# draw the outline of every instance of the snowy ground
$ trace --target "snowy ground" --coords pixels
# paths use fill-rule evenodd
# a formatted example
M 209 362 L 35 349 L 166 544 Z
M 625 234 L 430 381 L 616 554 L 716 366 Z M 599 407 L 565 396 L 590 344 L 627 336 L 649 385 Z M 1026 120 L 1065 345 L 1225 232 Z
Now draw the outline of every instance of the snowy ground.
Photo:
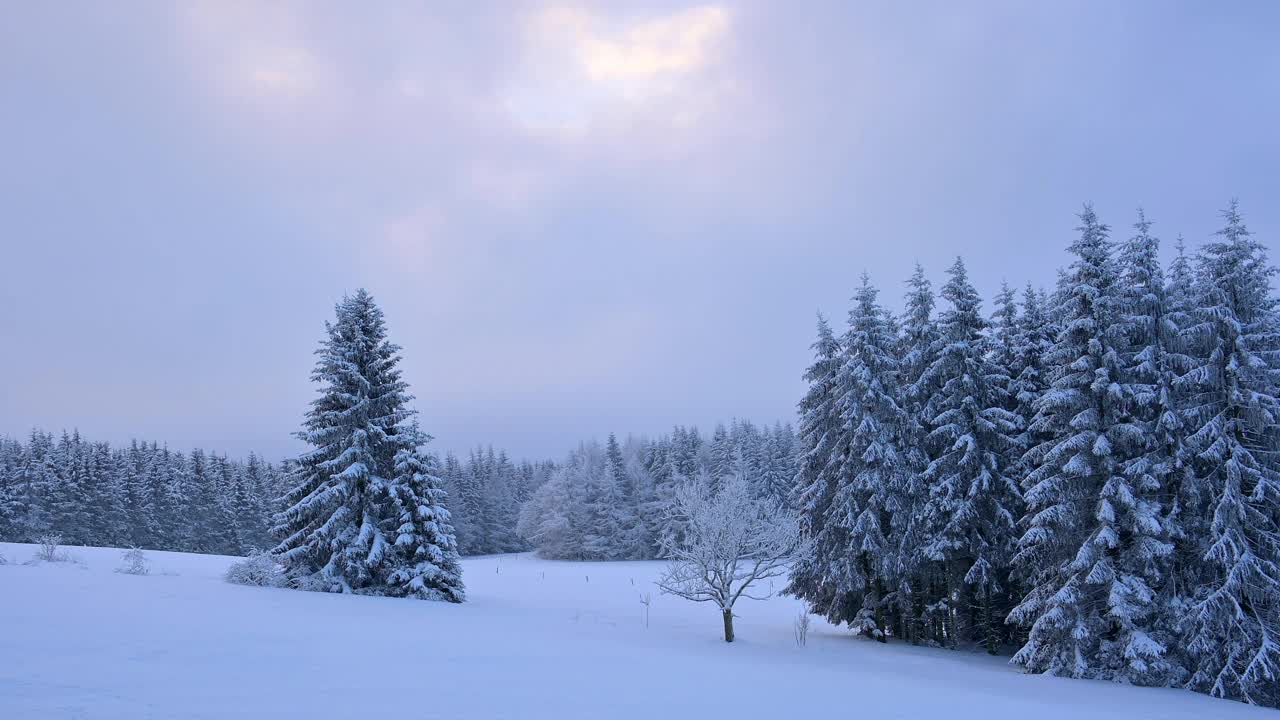
M 1020 675 L 999 658 L 902 646 L 880 647 L 815 619 L 807 647 L 797 648 L 791 633 L 800 605 L 789 597 L 739 604 L 738 643 L 723 644 L 716 610 L 660 595 L 651 587 L 658 563 L 571 563 L 542 561 L 526 555 L 476 558 L 464 562 L 470 602 L 459 605 L 230 586 L 221 577 L 232 558 L 151 552 L 152 576 L 118 575 L 119 550 L 73 547 L 76 563 L 24 565 L 34 554 L 34 546 L 0 544 L 10 563 L 0 567 L 0 718 L 28 720 L 80 718 L 158 719 L 217 718 L 556 718 L 766 718 L 799 717 L 999 719 L 1114 718 L 1277 718 L 1277 713 L 1178 691 Z M 640 592 L 653 591 L 651 626 L 646 630 Z

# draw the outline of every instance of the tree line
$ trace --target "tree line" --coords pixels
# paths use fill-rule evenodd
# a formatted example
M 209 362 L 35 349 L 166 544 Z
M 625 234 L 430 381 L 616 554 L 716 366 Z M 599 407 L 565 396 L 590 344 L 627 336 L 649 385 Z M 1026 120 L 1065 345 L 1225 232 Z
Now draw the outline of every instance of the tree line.
M 283 475 L 280 468 L 251 454 L 243 462 L 198 449 L 185 453 L 152 443 L 134 441 L 127 448 L 112 448 L 108 443 L 84 441 L 78 432 L 55 435 L 34 429 L 24 442 L 0 436 L 0 539 L 29 543 L 47 535 L 60 535 L 63 543 L 239 555 L 275 544 L 268 527 L 273 498 L 281 494 Z
M 472 449 L 465 463 L 452 453 L 447 453 L 438 464 L 442 485 L 447 497 L 446 504 L 452 515 L 459 550 L 462 555 L 476 555 L 527 551 L 531 546 L 516 530 L 519 509 L 554 472 L 557 464 L 550 461 L 512 461 L 506 452 L 489 447 Z
M 846 623 L 875 638 L 1013 653 L 1013 661 L 1031 672 L 1185 688 L 1274 707 L 1280 700 L 1280 326 L 1270 282 L 1276 271 L 1233 204 L 1224 213 L 1225 226 L 1191 258 L 1181 243 L 1166 271 L 1151 222 L 1140 212 L 1129 236 L 1118 242 L 1087 205 L 1069 251 L 1073 259 L 1052 291 L 1001 288 L 988 319 L 960 258 L 948 269 L 938 312 L 930 283 L 919 265 L 907 283 L 904 312 L 896 318 L 879 303 L 877 288 L 864 276 L 840 336 L 820 317 L 799 428 L 802 459 L 795 489 L 803 530 L 813 543 L 793 569 L 789 590 L 833 622 Z
M 587 441 L 561 461 L 512 461 L 505 451 L 490 446 L 473 448 L 463 462 L 452 451 L 441 456 L 423 451 L 424 462 L 437 475 L 461 556 L 538 550 L 544 557 L 581 560 L 648 559 L 664 556 L 659 540 L 670 533 L 665 511 L 677 486 L 688 478 L 725 477 L 741 471 L 758 494 L 785 499 L 795 473 L 796 443 L 790 424 L 761 429 L 750 422 L 735 420 L 705 440 L 696 427 L 677 426 L 671 433 L 654 438 L 630 437 L 620 443 L 612 434 L 606 446 Z M 77 430 L 56 435 L 34 428 L 24 440 L 0 437 L 0 541 L 33 542 L 45 535 L 58 534 L 65 544 L 240 555 L 277 544 L 270 526 L 289 488 L 290 462 L 269 463 L 252 453 L 242 461 L 197 448 L 183 453 L 152 442 L 134 441 L 122 448 L 83 439 Z
M 717 425 L 711 438 L 705 440 L 696 427 L 676 426 L 671 433 L 652 438 L 629 437 L 621 443 L 612 432 L 603 446 L 595 442 L 584 443 L 556 466 L 520 510 L 517 531 L 545 557 L 556 559 L 591 560 L 651 559 L 669 556 L 670 540 L 679 536 L 682 520 L 672 510 L 677 488 L 694 481 L 714 490 L 728 477 L 740 477 L 757 497 L 773 499 L 781 506 L 788 500 L 796 466 L 796 440 L 791 426 L 780 423 L 762 428 L 742 419 Z

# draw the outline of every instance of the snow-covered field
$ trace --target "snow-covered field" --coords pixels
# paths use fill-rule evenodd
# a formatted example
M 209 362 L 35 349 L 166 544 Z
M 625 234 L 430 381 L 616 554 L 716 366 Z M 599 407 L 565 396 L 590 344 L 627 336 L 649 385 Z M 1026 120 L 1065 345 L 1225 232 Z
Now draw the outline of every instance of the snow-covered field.
M 78 562 L 27 565 L 35 546 L 0 544 L 9 564 L 0 566 L 0 718 L 19 720 L 98 718 L 183 720 L 189 718 L 451 718 L 783 718 L 787 717 L 1035 719 L 1134 718 L 1277 718 L 1277 713 L 1184 692 L 1021 675 L 997 657 L 900 646 L 880 647 L 815 619 L 806 648 L 793 641 L 793 623 L 802 606 L 790 597 L 739 603 L 738 643 L 723 643 L 716 609 L 659 595 L 652 585 L 660 563 L 574 563 L 542 561 L 524 554 L 464 560 L 469 603 L 459 605 L 233 586 L 221 580 L 231 557 L 149 552 L 153 575 L 119 575 L 120 551 L 100 548 L 71 548 Z M 640 592 L 652 591 L 651 624 L 646 630 Z

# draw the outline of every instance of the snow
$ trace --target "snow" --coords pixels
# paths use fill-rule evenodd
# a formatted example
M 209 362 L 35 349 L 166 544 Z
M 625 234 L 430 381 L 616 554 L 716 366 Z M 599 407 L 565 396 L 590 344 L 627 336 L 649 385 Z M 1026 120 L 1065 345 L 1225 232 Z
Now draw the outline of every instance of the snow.
M 806 647 L 796 647 L 792 627 L 802 605 L 792 598 L 738 603 L 738 641 L 725 644 L 716 608 L 657 594 L 652 583 L 664 566 L 657 562 L 578 563 L 545 561 L 524 554 L 463 559 L 468 601 L 462 605 L 229 585 L 222 577 L 233 557 L 148 551 L 152 574 L 138 577 L 114 572 L 122 563 L 119 549 L 69 548 L 76 562 L 27 564 L 36 546 L 0 543 L 9 564 L 0 566 L 0 718 L 43 719 L 369 718 L 751 718 L 825 716 L 876 718 L 1162 718 L 1276 718 L 1275 712 L 1186 692 L 1020 674 L 999 657 L 870 642 L 814 618 Z M 652 591 L 651 626 L 646 631 L 640 594 Z

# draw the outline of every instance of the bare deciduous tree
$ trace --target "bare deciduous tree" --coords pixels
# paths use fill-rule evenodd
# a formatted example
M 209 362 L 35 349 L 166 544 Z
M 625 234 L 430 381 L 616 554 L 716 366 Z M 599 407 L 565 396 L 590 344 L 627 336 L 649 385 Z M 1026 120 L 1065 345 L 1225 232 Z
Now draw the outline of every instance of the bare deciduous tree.
M 765 599 L 773 592 L 752 592 L 753 583 L 784 575 L 800 544 L 801 536 L 797 521 L 773 502 L 753 496 L 747 483 L 740 475 L 725 481 L 719 489 L 714 491 L 706 478 L 684 484 L 676 490 L 670 510 L 686 528 L 682 538 L 664 541 L 664 550 L 671 561 L 657 583 L 663 592 L 696 602 L 714 602 L 722 612 L 725 642 L 734 641 L 733 608 L 738 598 Z

